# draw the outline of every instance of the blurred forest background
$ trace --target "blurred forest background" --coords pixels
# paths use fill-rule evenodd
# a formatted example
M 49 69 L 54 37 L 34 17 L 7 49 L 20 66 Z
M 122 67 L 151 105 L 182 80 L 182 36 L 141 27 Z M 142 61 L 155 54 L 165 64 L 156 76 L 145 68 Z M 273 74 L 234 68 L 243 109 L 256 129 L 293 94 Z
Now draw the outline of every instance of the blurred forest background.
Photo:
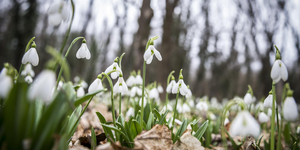
M 142 70 L 144 52 L 146 43 L 149 38 L 157 35 L 161 37 L 155 42 L 155 46 L 160 52 L 163 58 L 162 63 L 154 59 L 151 65 L 147 65 L 146 83 L 158 81 L 166 88 L 167 76 L 174 69 L 176 77 L 182 67 L 185 81 L 190 86 L 194 95 L 199 96 L 207 95 L 216 97 L 220 100 L 224 98 L 231 98 L 237 95 L 243 97 L 248 89 L 247 84 L 251 85 L 258 100 L 263 97 L 267 96 L 271 88 L 270 70 L 275 59 L 274 48 L 275 43 L 281 51 L 283 61 L 287 66 L 289 73 L 288 82 L 294 91 L 294 97 L 299 104 L 300 94 L 300 1 L 296 0 L 123 0 L 74 0 L 75 6 L 75 17 L 70 36 L 65 49 L 65 51 L 73 39 L 78 36 L 84 36 L 92 55 L 90 60 L 77 60 L 75 54 L 81 43 L 79 42 L 74 46 L 68 58 L 72 73 L 72 77 L 78 75 L 90 83 L 113 62 L 114 58 L 125 52 L 122 63 L 125 80 L 129 77 L 130 70 Z M 2 68 L 4 62 L 8 62 L 19 69 L 26 44 L 31 37 L 35 36 L 40 62 L 39 66 L 33 68 L 37 74 L 43 69 L 45 62 L 51 57 L 44 51 L 47 44 L 59 50 L 70 21 L 62 23 L 55 28 L 48 23 L 47 11 L 49 7 L 55 0 L 0 0 L 0 67 Z M 277 90 L 281 91 L 284 83 L 281 81 L 277 86 Z

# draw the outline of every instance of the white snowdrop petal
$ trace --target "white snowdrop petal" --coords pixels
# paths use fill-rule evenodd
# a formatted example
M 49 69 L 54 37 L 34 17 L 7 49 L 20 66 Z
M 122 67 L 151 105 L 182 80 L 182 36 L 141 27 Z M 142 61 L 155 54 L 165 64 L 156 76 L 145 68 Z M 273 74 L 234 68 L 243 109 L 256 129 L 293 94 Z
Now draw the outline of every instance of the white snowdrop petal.
M 0 88 L 1 86 L 0 91 L 0 97 L 5 98 L 7 98 L 13 86 L 13 81 L 11 77 L 6 75 L 1 75 L 0 80 Z
M 70 14 L 69 11 L 68 7 L 66 3 L 63 3 L 63 6 L 61 11 L 62 19 L 65 21 L 67 21 L 69 17 Z
M 131 87 L 131 85 L 132 87 L 135 82 L 135 77 L 131 75 L 126 81 L 127 86 Z
M 246 93 L 246 95 L 244 97 L 244 102 L 247 104 L 251 104 L 253 102 L 252 97 L 250 93 Z
M 92 93 L 98 91 L 98 90 L 102 90 L 103 88 L 101 80 L 98 78 L 96 78 L 91 84 L 88 89 L 88 93 Z
M 25 80 L 25 82 L 29 83 L 29 84 L 33 82 L 33 81 L 32 77 L 28 75 L 29 76 L 26 76 L 24 80 Z
M 283 107 L 283 116 L 285 120 L 290 121 L 295 121 L 298 117 L 298 108 L 296 103 L 293 97 L 287 97 L 284 102 Z
M 183 114 L 184 113 L 189 113 L 191 110 L 189 106 L 185 103 L 184 103 L 182 107 Z
M 110 65 L 105 71 L 105 74 L 108 74 L 109 72 L 113 71 L 114 64 Z
M 48 11 L 48 15 L 56 13 L 58 13 L 60 9 L 61 5 L 63 5 L 63 1 L 58 1 L 54 3 L 49 7 Z
M 51 25 L 56 26 L 60 24 L 62 20 L 62 17 L 60 13 L 56 13 L 52 14 L 48 16 L 48 20 Z
M 258 117 L 259 119 L 260 124 L 261 123 L 265 123 L 269 121 L 269 117 L 263 112 L 261 112 Z
M 126 84 L 125 83 L 124 81 L 122 84 L 122 89 L 123 93 L 121 94 L 126 95 L 128 92 L 128 88 Z
M 281 72 L 281 77 L 283 81 L 287 81 L 288 77 L 288 71 L 284 63 L 281 63 L 280 74 Z
M 77 91 L 77 97 L 81 97 L 84 96 L 85 92 L 83 87 L 79 87 Z
M 153 55 L 152 55 L 146 60 L 146 64 L 150 64 L 151 63 L 153 59 Z
M 225 125 L 229 123 L 229 119 L 227 118 L 225 118 L 224 122 L 224 126 Z
M 115 72 L 111 73 L 111 75 L 112 79 L 116 79 L 119 75 L 118 72 Z
M 30 62 L 33 66 L 37 66 L 39 62 L 39 57 L 35 48 L 31 48 L 31 51 L 29 52 Z
M 151 52 L 150 45 L 147 50 L 145 52 L 143 56 L 144 60 L 147 61 L 151 56 Z
M 174 84 L 172 88 L 172 92 L 173 94 L 177 94 L 179 85 L 179 83 L 175 83 L 177 84 Z
M 140 85 L 144 84 L 143 83 L 143 80 L 141 76 L 142 75 L 137 75 L 135 79 L 135 84 Z
M 273 96 L 274 95 L 268 95 L 268 96 L 264 101 L 264 107 L 268 108 L 272 108 Z M 276 106 L 276 105 L 275 104 L 275 106 Z
M 119 88 L 120 90 L 119 86 L 120 87 L 119 85 L 119 81 L 117 81 L 113 88 L 113 93 L 115 94 L 120 92 Z
M 171 93 L 172 91 L 172 87 L 176 84 L 175 80 L 172 80 L 168 85 L 166 91 L 166 92 Z
M 128 119 L 132 116 L 134 116 L 134 108 L 130 107 L 126 113 L 126 118 L 128 118 Z
M 280 78 L 280 65 L 279 67 L 280 60 L 276 60 L 273 65 L 271 71 L 271 78 L 274 80 L 278 78 L 279 76 Z
M 162 61 L 162 58 L 160 52 L 155 49 L 154 48 L 154 53 L 156 57 L 159 61 Z

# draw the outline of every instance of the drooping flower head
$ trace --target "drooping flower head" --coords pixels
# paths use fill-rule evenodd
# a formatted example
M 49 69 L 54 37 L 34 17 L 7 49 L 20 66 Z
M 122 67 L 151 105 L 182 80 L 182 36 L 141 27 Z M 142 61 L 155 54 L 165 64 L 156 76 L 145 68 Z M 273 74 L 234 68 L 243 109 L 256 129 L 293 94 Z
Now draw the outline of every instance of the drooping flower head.
M 168 93 L 172 93 L 172 89 L 175 84 L 176 84 L 175 77 L 172 75 L 170 83 L 167 85 L 166 92 Z
M 55 26 L 59 25 L 62 21 L 67 21 L 67 20 L 69 17 L 69 12 L 68 8 L 67 3 L 61 0 L 59 0 L 49 7 L 48 14 L 48 20 L 51 25 Z
M 183 80 L 182 69 L 180 71 L 179 80 L 172 88 L 172 92 L 173 94 L 177 94 L 177 92 L 180 92 L 181 95 L 184 96 L 187 94 L 188 94 L 188 88 L 184 82 Z
M 298 108 L 296 103 L 295 100 L 292 95 L 293 95 L 293 91 L 291 90 L 289 90 L 286 98 L 283 104 L 283 116 L 285 120 L 289 121 L 293 121 L 297 120 L 298 116 Z
M 260 126 L 258 123 L 248 111 L 240 111 L 232 122 L 230 128 L 230 132 L 232 136 L 236 136 L 239 135 L 245 137 L 248 135 L 253 135 L 251 136 L 258 137 L 260 134 Z
M 102 80 L 102 75 L 101 74 L 99 75 L 98 76 L 91 84 L 88 89 L 88 93 L 91 93 L 104 89 L 102 83 L 101 78 Z
M 276 60 L 273 65 L 271 70 L 271 74 L 270 75 L 275 84 L 279 82 L 281 78 L 284 82 L 285 81 L 288 79 L 288 73 L 287 69 L 285 65 L 281 60 L 281 57 L 280 52 L 276 46 L 275 45 L 276 51 Z
M 51 70 L 45 69 L 47 70 L 44 70 L 38 75 L 29 88 L 28 95 L 29 99 L 33 100 L 36 99 L 40 99 L 45 102 L 48 103 L 50 103 L 52 99 L 53 95 L 53 90 L 55 86 L 56 82 L 56 77 L 55 73 Z
M 198 110 L 206 112 L 208 109 L 208 105 L 205 101 L 201 101 L 197 103 L 196 107 Z
M 124 95 L 128 93 L 128 88 L 125 82 L 124 81 L 122 73 L 121 75 L 120 73 L 118 81 L 116 83 L 113 88 L 113 90 L 114 94 L 118 93 L 122 93 L 120 94 Z
M 258 117 L 260 123 L 265 123 L 269 121 L 269 117 L 263 112 L 260 112 L 259 116 Z
M 151 99 L 155 99 L 155 100 L 159 99 L 159 93 L 157 89 L 157 87 L 156 89 L 155 87 L 151 89 L 149 93 L 149 98 Z
M 270 90 L 268 97 L 265 99 L 263 105 L 264 103 L 264 107 L 268 108 L 272 108 L 273 98 L 272 90 L 271 92 Z M 275 105 L 276 107 L 276 103 L 275 101 Z
M 138 72 L 135 78 L 135 84 L 138 85 L 142 85 L 143 83 L 143 79 L 140 74 L 140 70 L 138 70 Z
M 78 51 L 77 51 L 76 56 L 79 60 L 80 59 L 86 58 L 88 61 L 91 57 L 91 55 L 86 43 L 86 42 L 85 38 L 82 42 L 82 44 Z
M 244 97 L 244 102 L 249 105 L 255 102 L 255 99 L 253 97 L 253 93 L 252 89 L 250 85 L 248 85 L 248 89 L 249 88 L 247 92 Z
M 135 97 L 137 95 L 138 96 L 142 96 L 142 89 L 136 86 L 132 87 L 132 88 L 130 92 L 130 97 Z
M 84 96 L 85 92 L 83 87 L 81 85 L 77 90 L 77 94 L 76 92 L 77 96 L 77 97 L 81 97 Z
M 0 97 L 3 98 L 7 98 L 13 86 L 13 81 L 12 77 L 8 75 L 8 68 L 7 70 L 6 65 L 4 65 L 5 67 L 1 70 L 0 77 Z
M 26 52 L 25 53 L 23 56 L 22 60 L 22 64 L 26 64 L 29 63 L 33 65 L 33 66 L 37 66 L 39 62 L 39 57 L 36 50 L 36 45 L 34 41 L 33 42 L 30 49 Z
M 116 79 L 120 74 L 123 74 L 122 71 L 117 63 L 118 62 L 118 58 L 117 57 L 114 61 L 114 63 L 108 67 L 105 71 L 106 75 L 107 74 L 110 72 L 112 72 L 111 74 L 112 79 Z M 113 72 L 111 71 L 115 71 Z
M 155 55 L 158 60 L 161 61 L 162 61 L 162 58 L 160 52 L 158 50 L 157 51 L 153 45 L 149 45 L 148 49 L 146 50 L 143 57 L 147 64 L 150 64 L 151 63 L 153 59 L 153 55 Z
M 35 76 L 35 73 L 32 68 L 31 64 L 27 63 L 29 64 L 26 64 L 24 69 L 21 73 L 22 77 L 23 76 L 31 75 L 29 76 L 33 77 Z

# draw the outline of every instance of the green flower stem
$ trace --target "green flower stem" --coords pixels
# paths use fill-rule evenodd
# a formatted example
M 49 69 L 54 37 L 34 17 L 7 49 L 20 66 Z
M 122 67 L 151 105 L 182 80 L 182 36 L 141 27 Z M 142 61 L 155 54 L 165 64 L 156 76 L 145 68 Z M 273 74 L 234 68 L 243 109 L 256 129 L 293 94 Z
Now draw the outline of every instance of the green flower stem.
M 173 132 L 173 129 L 175 124 L 175 117 L 176 117 L 176 113 L 177 113 L 177 103 L 178 103 L 179 90 L 177 91 L 177 94 L 176 94 L 176 102 L 175 102 L 175 106 L 174 106 L 174 115 L 173 114 L 172 127 L 171 127 L 171 132 Z M 174 137 L 172 136 L 172 137 Z M 173 135 L 173 134 L 172 134 Z M 172 139 L 173 139 L 173 138 Z
M 275 150 L 275 111 L 276 113 L 275 107 L 276 97 L 275 88 L 275 84 L 273 81 L 272 86 L 273 98 L 272 107 L 272 111 L 271 126 L 271 150 Z
M 170 74 L 168 76 L 167 83 L 167 87 L 169 85 L 171 77 L 172 77 L 172 74 L 176 71 L 174 71 L 170 72 Z M 169 102 L 168 97 L 168 92 L 166 92 L 166 104 L 170 103 Z
M 107 79 L 110 85 L 111 89 L 111 97 L 112 111 L 113 123 L 116 128 L 115 114 L 114 107 L 114 99 L 113 90 L 113 86 L 112 81 L 108 75 L 104 73 L 102 73 Z
M 65 46 L 70 33 L 70 32 L 74 18 L 75 7 L 74 4 L 73 0 L 71 0 L 72 10 L 72 16 L 71 21 L 69 25 L 69 27 L 65 36 L 62 46 L 60 50 L 60 54 L 62 54 Z
M 80 39 L 84 39 L 84 37 L 78 37 L 74 39 L 68 49 L 64 57 L 64 61 L 66 61 L 66 59 L 73 45 Z M 64 67 L 61 67 L 59 73 L 56 84 L 56 90 L 58 86 L 58 84 L 59 82 L 62 74 L 63 68 Z
M 150 100 L 148 97 L 149 101 L 150 112 L 152 112 L 152 107 L 151 98 Z M 154 100 L 154 99 L 153 98 L 153 100 Z
M 278 113 L 278 107 L 276 107 L 277 112 L 277 116 L 278 128 L 278 135 L 277 146 L 277 150 L 281 150 L 281 136 L 282 128 L 282 124 L 283 120 L 282 122 L 283 119 L 280 120 L 280 126 L 279 124 L 278 115 L 280 115 L 280 113 Z
M 25 53 L 29 50 L 31 43 L 34 41 L 35 37 L 32 37 L 27 44 L 26 48 L 25 49 Z M 18 81 L 24 66 L 23 67 L 23 63 L 21 63 L 21 64 L 17 78 L 16 82 L 17 81 Z
M 145 92 L 144 94 L 145 90 L 145 81 L 146 67 L 146 61 L 144 61 L 143 68 L 143 79 L 142 94 L 142 98 L 141 113 L 141 118 L 140 123 L 142 130 L 143 128 L 143 122 L 144 108 L 144 98 Z
M 119 102 L 119 117 L 121 114 L 121 102 L 122 96 L 120 92 L 119 97 L 120 97 Z

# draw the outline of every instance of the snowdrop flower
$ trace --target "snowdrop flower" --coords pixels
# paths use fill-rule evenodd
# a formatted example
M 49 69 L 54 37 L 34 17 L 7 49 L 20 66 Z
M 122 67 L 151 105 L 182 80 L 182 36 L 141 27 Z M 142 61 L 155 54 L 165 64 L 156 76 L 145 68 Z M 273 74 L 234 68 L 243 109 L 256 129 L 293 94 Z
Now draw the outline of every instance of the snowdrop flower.
M 149 98 L 152 99 L 159 99 L 159 93 L 157 89 L 156 88 L 152 88 L 149 93 Z
M 4 68 L 1 70 L 0 77 L 0 97 L 3 98 L 7 98 L 13 86 L 13 80 L 10 76 L 6 74 L 7 70 L 8 69 Z
M 64 1 L 61 0 L 57 2 L 50 6 L 49 10 L 48 11 L 48 20 L 51 25 L 55 26 L 59 25 L 62 21 L 66 21 L 68 19 L 69 15 L 69 14 L 68 10 L 67 5 Z
M 251 104 L 255 101 L 254 100 L 252 96 L 250 93 L 246 93 L 246 95 L 244 97 L 244 102 L 247 104 Z
M 145 107 L 147 102 L 146 98 L 145 96 L 143 100 L 144 102 L 144 107 Z M 142 106 L 142 98 L 140 98 L 139 102 L 139 106 Z
M 179 125 L 182 125 L 182 122 L 180 120 L 176 119 L 175 118 L 175 123 Z
M 130 75 L 128 79 L 126 81 L 127 86 L 130 87 L 134 85 L 135 83 L 135 77 L 132 75 Z
M 182 107 L 182 112 L 185 113 L 189 113 L 191 110 L 189 106 L 185 103 L 184 103 Z
M 283 116 L 285 120 L 290 121 L 295 121 L 298 117 L 298 110 L 297 105 L 294 98 L 291 96 L 292 94 L 289 95 L 289 93 L 288 91 L 288 95 L 285 100 L 283 104 Z
M 182 113 L 183 112 L 182 107 L 180 104 L 177 104 L 177 111 L 178 113 Z
M 88 86 L 88 84 L 83 80 L 81 80 L 80 84 L 85 90 Z
M 195 100 L 189 100 L 188 104 L 189 104 L 190 107 L 194 107 L 195 106 L 194 101 Z
M 209 116 L 210 120 L 216 120 L 216 116 L 212 113 L 210 113 Z
M 225 118 L 224 122 L 224 126 L 229 123 L 229 119 L 227 118 Z
M 144 57 L 144 62 L 145 60 L 147 64 L 150 64 L 151 63 L 153 59 L 153 55 L 155 55 L 158 60 L 161 61 L 162 61 L 162 58 L 160 52 L 156 50 L 154 46 L 153 45 L 149 45 L 148 49 L 146 50 L 143 57 Z
M 78 88 L 77 91 L 77 97 L 81 97 L 84 96 L 85 92 L 83 87 L 82 86 Z
M 29 92 L 28 95 L 29 99 L 33 100 L 36 99 L 40 99 L 46 103 L 50 103 L 52 99 L 53 94 L 53 90 L 55 86 L 56 82 L 56 76 L 54 72 L 50 70 L 43 70 L 36 78 L 34 81 L 31 85 L 28 92 Z
M 61 81 L 59 81 L 58 85 L 57 90 L 61 89 L 64 83 Z
M 91 93 L 104 89 L 102 85 L 102 83 L 101 79 L 97 77 L 91 84 L 88 89 L 88 93 Z
M 272 91 L 270 91 L 268 96 L 264 101 L 264 107 L 267 108 L 272 108 L 273 97 L 272 92 Z M 275 105 L 276 107 L 276 103 L 275 101 Z
M 173 86 L 172 91 L 173 94 L 177 94 L 177 93 L 179 89 L 180 94 L 184 96 L 188 93 L 188 89 L 186 85 L 183 80 L 183 77 L 182 79 L 178 79 L 180 80 Z
M 188 89 L 188 93 L 184 96 L 187 98 L 191 98 L 192 97 L 192 93 L 189 87 Z
M 140 74 L 138 74 L 135 78 L 135 84 L 138 85 L 142 85 L 143 84 L 143 80 Z
M 126 118 L 131 118 L 129 117 L 134 116 L 134 108 L 130 107 L 126 113 Z
M 140 96 L 142 96 L 142 89 L 138 87 L 134 86 L 134 88 L 133 86 L 130 92 L 130 97 L 133 97 L 137 95 Z
M 197 103 L 196 108 L 200 110 L 201 111 L 207 111 L 208 109 L 208 104 L 205 102 L 203 101 L 201 101 Z
M 267 113 L 270 118 L 272 115 L 272 109 L 270 108 L 268 108 L 268 112 Z M 275 116 L 275 118 L 276 118 L 276 117 Z
M 269 118 L 264 112 L 260 112 L 259 116 L 258 116 L 260 124 L 261 123 L 265 123 L 269 121 Z
M 264 109 L 264 104 L 262 102 L 258 102 L 255 107 L 256 111 L 257 110 L 263 111 Z
M 35 73 L 32 69 L 32 68 L 31 64 L 26 64 L 24 69 L 21 73 L 21 75 L 26 76 L 26 75 L 30 75 L 32 77 L 36 76 L 35 75 Z
M 258 137 L 260 134 L 260 126 L 250 113 L 247 111 L 240 111 L 232 122 L 230 128 L 230 132 L 232 136 L 238 136 L 236 135 L 244 136 L 244 137 L 248 135 L 253 135 L 254 137 Z
M 33 41 L 33 44 L 32 44 L 30 49 L 24 54 L 22 60 L 22 64 L 30 63 L 31 64 L 34 66 L 37 66 L 39 62 L 39 57 L 36 50 L 36 45 Z
M 128 93 L 128 88 L 125 82 L 124 81 L 122 74 L 120 74 L 119 78 L 115 85 L 114 84 L 113 90 L 114 94 L 118 93 L 122 93 L 120 94 L 124 95 Z
M 82 42 L 82 44 L 78 51 L 77 50 L 76 57 L 79 59 L 86 58 L 88 61 L 91 57 L 91 55 L 89 50 L 86 44 L 86 40 L 84 39 Z
M 121 73 L 122 75 L 122 72 L 120 68 L 117 63 L 118 62 L 117 57 L 114 61 L 114 63 L 108 67 L 105 71 L 106 75 L 107 74 L 112 71 L 116 71 L 114 72 L 112 72 L 111 75 L 112 79 L 116 79 Z
M 271 77 L 275 84 L 279 82 L 281 78 L 284 82 L 285 81 L 288 79 L 288 72 L 286 67 L 284 63 L 279 59 L 277 59 L 273 65 L 271 71 Z
M 26 83 L 31 84 L 33 81 L 32 77 L 29 75 L 27 75 L 24 80 L 26 81 L 24 82 L 28 82 Z
M 173 86 L 177 83 L 176 82 L 174 78 L 173 77 L 170 83 L 169 83 L 166 89 L 167 94 L 168 93 L 171 93 L 172 91 Z
M 159 86 L 158 84 L 157 89 L 159 93 L 163 93 L 163 91 L 164 91 L 162 86 L 160 84 Z

